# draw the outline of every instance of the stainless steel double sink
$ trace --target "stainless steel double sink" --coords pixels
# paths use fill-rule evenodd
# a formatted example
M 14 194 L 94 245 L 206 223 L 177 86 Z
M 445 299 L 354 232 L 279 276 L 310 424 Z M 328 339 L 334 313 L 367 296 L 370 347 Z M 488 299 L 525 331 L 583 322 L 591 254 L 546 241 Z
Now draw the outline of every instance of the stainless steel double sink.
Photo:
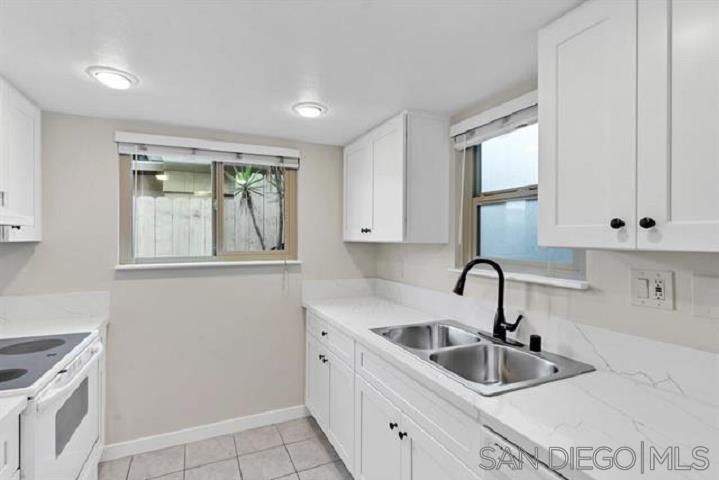
M 519 389 L 526 388 L 574 376 L 595 370 L 592 366 L 563 356 L 545 352 L 532 352 L 520 343 L 501 341 L 484 332 L 475 330 L 458 322 L 447 320 L 421 324 L 376 328 L 372 331 L 429 363 L 436 366 L 467 387 L 485 396 L 491 396 Z

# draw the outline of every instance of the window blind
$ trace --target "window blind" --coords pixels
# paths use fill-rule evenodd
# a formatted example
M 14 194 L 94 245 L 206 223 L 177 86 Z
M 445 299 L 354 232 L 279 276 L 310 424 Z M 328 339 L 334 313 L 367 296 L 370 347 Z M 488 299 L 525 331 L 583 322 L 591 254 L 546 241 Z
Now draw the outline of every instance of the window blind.
M 504 134 L 521 127 L 536 122 L 538 109 L 536 104 L 535 105 L 525 108 L 458 135 L 454 137 L 454 147 L 457 151 L 461 151 L 479 144 L 491 138 Z

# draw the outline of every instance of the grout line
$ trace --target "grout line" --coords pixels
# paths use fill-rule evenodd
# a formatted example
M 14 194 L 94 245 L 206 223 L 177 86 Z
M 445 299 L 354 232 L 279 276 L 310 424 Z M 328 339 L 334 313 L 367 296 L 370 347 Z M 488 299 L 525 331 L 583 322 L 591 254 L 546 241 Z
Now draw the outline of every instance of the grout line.
M 128 463 L 128 468 L 125 476 L 125 480 L 129 480 L 129 475 L 134 458 L 134 454 L 133 456 L 130 456 L 130 459 Z
M 286 454 L 287 454 L 294 471 L 294 473 L 298 474 L 299 473 L 290 454 L 286 444 L 283 444 L 283 448 L 285 449 Z
M 240 480 L 242 480 L 244 477 L 241 466 L 240 465 L 239 457 L 239 453 L 237 444 L 236 435 L 232 434 L 233 443 L 235 448 L 235 458 L 240 476 Z

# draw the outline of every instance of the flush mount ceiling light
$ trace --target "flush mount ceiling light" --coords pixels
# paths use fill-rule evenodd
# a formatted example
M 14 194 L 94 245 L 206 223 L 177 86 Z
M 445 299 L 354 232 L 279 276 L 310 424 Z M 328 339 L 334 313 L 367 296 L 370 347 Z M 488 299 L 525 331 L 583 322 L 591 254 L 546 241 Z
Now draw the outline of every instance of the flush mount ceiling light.
M 109 67 L 99 66 L 90 66 L 86 71 L 90 76 L 107 87 L 113 89 L 122 90 L 126 90 L 138 83 L 138 78 L 130 73 Z
M 294 105 L 292 108 L 296 113 L 303 117 L 308 118 L 316 118 L 326 113 L 327 111 L 327 107 L 321 104 L 312 102 L 302 102 Z

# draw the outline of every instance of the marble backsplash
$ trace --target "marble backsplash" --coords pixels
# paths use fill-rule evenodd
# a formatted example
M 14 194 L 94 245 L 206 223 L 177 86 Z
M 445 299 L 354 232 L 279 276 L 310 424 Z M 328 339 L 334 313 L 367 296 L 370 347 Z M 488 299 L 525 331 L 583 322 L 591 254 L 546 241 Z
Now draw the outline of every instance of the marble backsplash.
M 100 324 L 106 322 L 109 315 L 110 293 L 102 290 L 92 292 L 77 292 L 53 294 L 8 296 L 0 296 L 0 338 L 16 336 L 36 335 L 54 331 L 74 331 L 84 329 L 94 329 Z
M 665 343 L 577 323 L 572 320 L 541 312 L 522 312 L 525 316 L 517 332 L 511 336 L 526 343 L 531 334 L 541 334 L 544 349 L 588 363 L 600 370 L 610 371 L 638 384 L 667 391 L 706 403 L 719 404 L 719 355 L 682 346 Z M 303 285 L 303 301 L 366 296 L 374 296 L 437 316 L 437 319 L 453 319 L 485 331 L 491 331 L 496 304 L 475 298 L 461 296 L 380 279 L 307 281 Z M 507 321 L 514 321 L 519 312 L 506 309 Z

